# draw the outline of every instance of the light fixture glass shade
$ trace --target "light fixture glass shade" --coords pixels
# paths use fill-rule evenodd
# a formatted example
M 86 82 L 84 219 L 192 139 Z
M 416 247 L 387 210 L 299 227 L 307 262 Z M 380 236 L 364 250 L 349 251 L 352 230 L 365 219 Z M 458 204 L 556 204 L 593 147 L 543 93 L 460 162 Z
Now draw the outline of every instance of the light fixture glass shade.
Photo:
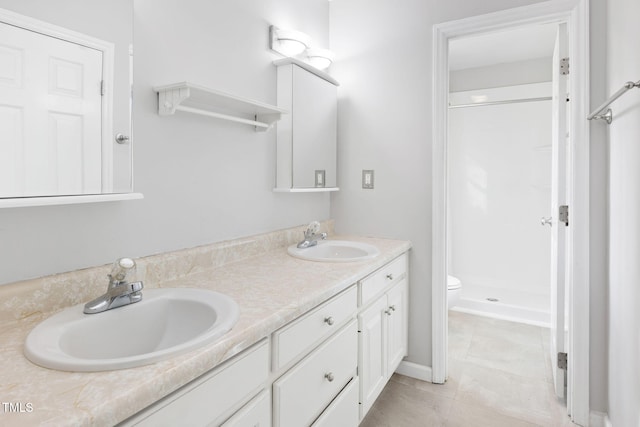
M 322 70 L 328 68 L 332 63 L 335 56 L 334 53 L 327 49 L 308 49 L 307 51 L 308 63 L 314 67 Z
M 295 56 L 303 52 L 310 44 L 311 38 L 307 35 L 299 31 L 280 29 L 274 26 L 270 26 L 271 40 L 271 49 L 287 57 Z

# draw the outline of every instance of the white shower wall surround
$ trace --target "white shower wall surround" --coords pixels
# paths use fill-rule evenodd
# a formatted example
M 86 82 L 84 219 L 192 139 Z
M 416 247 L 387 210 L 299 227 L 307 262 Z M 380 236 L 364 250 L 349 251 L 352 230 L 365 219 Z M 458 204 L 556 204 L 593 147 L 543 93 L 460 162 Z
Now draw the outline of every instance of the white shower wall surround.
M 550 216 L 551 170 L 551 100 L 529 102 L 518 102 L 450 109 L 450 123 L 448 149 L 449 167 L 449 273 L 461 279 L 463 285 L 462 298 L 458 308 L 531 323 L 543 324 L 548 321 L 550 285 L 550 228 L 541 226 L 540 217 Z M 451 105 L 550 97 L 550 84 L 542 83 L 454 93 L 451 98 Z M 491 302 L 486 298 L 495 298 L 501 301 Z

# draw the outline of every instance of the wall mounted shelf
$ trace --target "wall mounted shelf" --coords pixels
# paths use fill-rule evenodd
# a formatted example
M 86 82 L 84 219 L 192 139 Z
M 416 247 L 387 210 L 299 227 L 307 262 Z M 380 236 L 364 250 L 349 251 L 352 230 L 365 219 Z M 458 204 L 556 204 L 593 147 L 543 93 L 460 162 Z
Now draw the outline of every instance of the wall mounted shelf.
M 282 114 L 288 114 L 287 110 L 246 98 L 241 97 L 187 82 L 154 87 L 153 90 L 158 93 L 158 115 L 173 115 L 177 111 L 181 111 L 255 126 L 257 131 L 267 131 L 280 119 Z
M 20 207 L 43 206 L 92 203 L 121 201 L 143 199 L 143 194 L 139 193 L 115 193 L 113 194 L 81 195 L 65 196 L 31 197 L 8 198 L 0 199 L 0 208 L 13 208 Z

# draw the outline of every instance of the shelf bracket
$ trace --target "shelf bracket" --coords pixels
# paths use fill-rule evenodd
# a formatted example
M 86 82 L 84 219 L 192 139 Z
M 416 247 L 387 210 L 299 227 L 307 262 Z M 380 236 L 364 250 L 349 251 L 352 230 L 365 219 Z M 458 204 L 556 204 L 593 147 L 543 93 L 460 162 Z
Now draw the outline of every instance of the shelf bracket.
M 175 113 L 177 107 L 184 101 L 190 97 L 190 88 L 186 87 L 181 87 L 183 88 L 179 88 L 158 92 L 158 103 L 159 101 L 158 109 L 159 115 L 171 115 Z
M 263 127 L 256 126 L 256 131 L 265 132 L 271 129 L 275 123 L 281 119 L 282 113 L 266 113 L 264 114 L 257 114 L 255 117 L 256 122 L 264 123 L 269 126 Z

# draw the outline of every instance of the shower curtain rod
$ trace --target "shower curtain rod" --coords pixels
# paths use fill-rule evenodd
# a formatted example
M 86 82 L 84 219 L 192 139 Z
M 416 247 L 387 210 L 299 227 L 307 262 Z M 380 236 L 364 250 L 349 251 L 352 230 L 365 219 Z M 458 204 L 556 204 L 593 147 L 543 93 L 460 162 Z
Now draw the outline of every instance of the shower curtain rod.
M 635 87 L 640 89 L 640 81 L 634 83 L 633 81 L 629 81 L 624 84 L 624 86 L 615 93 L 606 101 L 590 114 L 587 118 L 589 120 L 600 119 L 605 120 L 607 124 L 611 124 L 613 118 L 612 111 L 609 107 L 602 115 L 603 110 L 629 90 Z
M 449 109 L 459 108 L 474 107 L 496 105 L 509 104 L 530 102 L 547 101 L 552 99 L 552 97 L 538 97 L 536 98 L 527 98 L 507 100 L 497 101 L 493 101 L 474 103 L 469 104 L 449 105 Z

